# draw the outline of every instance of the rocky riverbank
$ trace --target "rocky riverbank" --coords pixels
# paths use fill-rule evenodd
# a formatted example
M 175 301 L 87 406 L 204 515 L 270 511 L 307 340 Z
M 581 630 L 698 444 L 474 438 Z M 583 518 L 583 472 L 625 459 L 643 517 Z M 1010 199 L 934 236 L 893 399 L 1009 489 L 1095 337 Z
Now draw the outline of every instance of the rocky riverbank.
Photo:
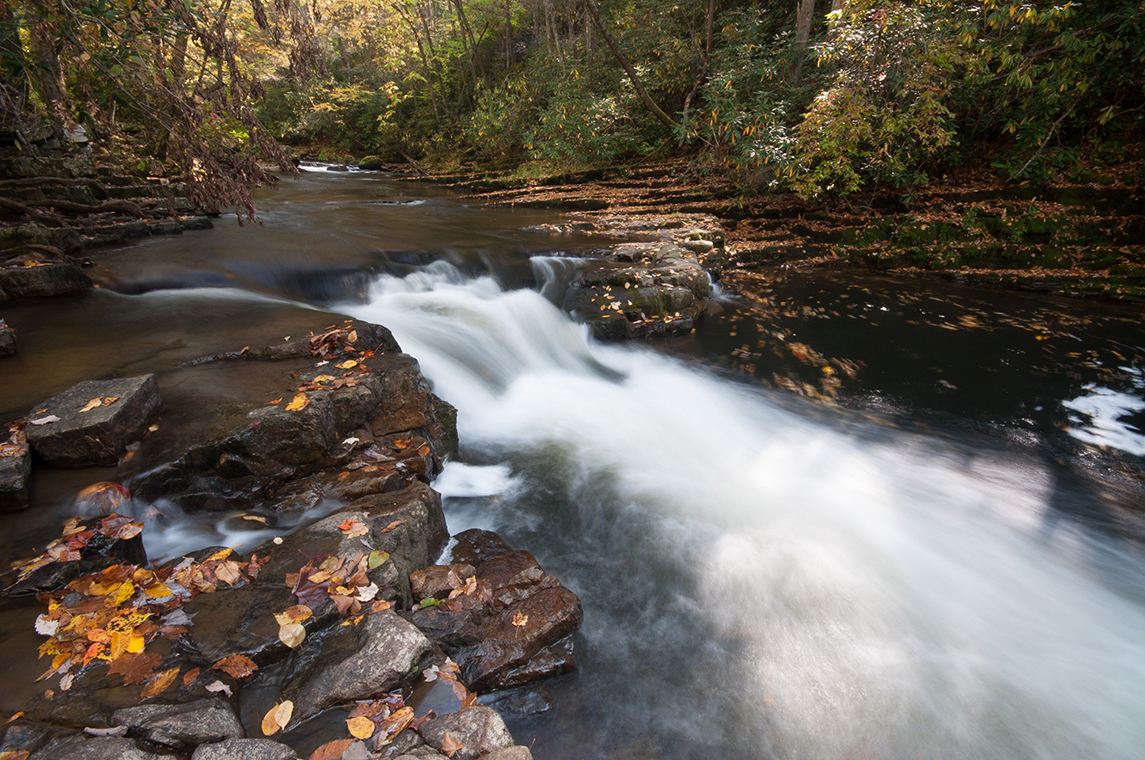
M 491 533 L 470 530 L 451 539 L 432 479 L 457 447 L 455 410 L 433 393 L 418 367 L 384 327 L 347 320 L 277 344 L 241 347 L 186 363 L 184 373 L 210 373 L 214 381 L 189 394 L 150 375 L 86 383 L 36 405 L 25 419 L 11 422 L 2 454 L 8 508 L 26 504 L 32 453 L 54 466 L 113 465 L 114 482 L 85 489 L 76 500 L 76 513 L 61 537 L 6 574 L 6 595 L 37 593 L 46 605 L 35 622 L 46 664 L 41 691 L 7 727 L 0 751 L 13 758 L 294 758 L 304 749 L 312 757 L 526 758 L 494 711 L 475 702 L 481 695 L 575 669 L 575 633 L 581 621 L 580 601 L 526 551 L 515 550 Z M 234 513 L 233 519 L 265 532 L 266 542 L 242 556 L 228 547 L 211 547 L 157 564 L 148 561 L 140 538 L 145 525 L 204 510 Z M 442 686 L 452 709 L 438 717 L 418 709 L 418 694 Z M 345 708 L 343 728 L 314 732 L 311 721 L 327 724 Z M 223 401 L 202 388 L 239 388 Z M 286 731 L 286 744 L 265 738 Z
M 1145 300 L 1145 188 L 1096 183 L 1041 186 L 1008 186 L 972 169 L 908 196 L 886 193 L 832 203 L 813 204 L 785 195 L 738 196 L 717 181 L 691 176 L 686 166 L 679 163 L 592 171 L 535 179 L 501 175 L 441 175 L 427 180 L 453 187 L 480 203 L 552 207 L 571 212 L 576 218 L 589 219 L 599 216 L 700 215 L 712 220 L 727 240 L 725 267 L 728 271 L 749 271 L 770 268 L 854 267 L 915 276 L 939 277 L 992 286 L 1133 301 Z

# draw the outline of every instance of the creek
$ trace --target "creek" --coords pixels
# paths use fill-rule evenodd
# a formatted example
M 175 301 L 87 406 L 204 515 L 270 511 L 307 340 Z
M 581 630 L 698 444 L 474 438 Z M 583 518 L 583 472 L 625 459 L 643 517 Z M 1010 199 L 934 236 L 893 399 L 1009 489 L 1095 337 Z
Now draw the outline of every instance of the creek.
M 603 345 L 556 306 L 558 284 L 600 240 L 531 229 L 557 217 L 548 211 L 470 206 L 444 192 L 371 174 L 310 171 L 258 197 L 264 228 L 242 228 L 223 218 L 213 231 L 154 239 L 97 254 L 100 289 L 82 297 L 6 306 L 4 315 L 31 348 L 0 366 L 9 417 L 85 378 L 157 371 L 162 392 L 209 381 L 179 370 L 181 363 L 269 331 L 286 337 L 316 308 L 386 325 L 458 414 L 463 455 L 438 477 L 451 533 L 478 526 L 501 533 L 583 597 L 585 615 L 578 645 L 580 669 L 502 702 L 511 730 L 539 758 L 955 758 L 1132 757 L 1145 755 L 1145 556 L 1142 552 L 1142 458 L 1145 454 L 1145 330 L 1137 308 L 850 272 L 770 272 L 729 276 L 737 296 L 722 295 L 694 333 L 652 345 Z M 3 517 L 5 560 L 56 530 L 74 492 L 106 473 L 38 469 L 34 509 Z M 219 542 L 211 525 L 191 519 L 164 534 L 160 554 Z M 6 649 L 35 643 L 5 626 Z

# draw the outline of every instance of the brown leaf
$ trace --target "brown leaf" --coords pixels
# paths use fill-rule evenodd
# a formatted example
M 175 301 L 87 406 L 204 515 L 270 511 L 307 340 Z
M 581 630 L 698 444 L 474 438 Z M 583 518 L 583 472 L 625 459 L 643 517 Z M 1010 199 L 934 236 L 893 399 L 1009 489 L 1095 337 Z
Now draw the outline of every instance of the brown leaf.
M 145 699 L 156 696 L 164 691 L 171 686 L 179 672 L 180 666 L 175 666 L 158 674 L 148 682 L 140 695 Z
M 446 732 L 442 739 L 441 751 L 449 757 L 452 757 L 455 753 L 464 748 L 464 744 L 456 739 L 448 732 Z
M 287 725 L 291 718 L 294 706 L 292 701 L 287 700 L 270 709 L 263 718 L 261 726 L 264 735 L 270 736 L 276 733 Z
M 384 534 L 392 531 L 401 525 L 408 521 L 404 519 L 392 522 L 384 528 L 379 531 L 380 534 Z
M 154 668 L 162 662 L 162 656 L 156 653 L 145 653 L 133 654 L 129 653 L 121 656 L 112 661 L 109 668 L 109 673 L 123 675 L 125 686 L 141 682 L 152 677 Z
M 128 540 L 141 533 L 145 525 L 134 521 L 129 517 L 116 514 L 112 514 L 100 521 L 97 528 L 98 532 L 107 537 L 119 540 Z
M 224 561 L 214 568 L 215 577 L 219 580 L 233 586 L 244 580 L 241 571 L 241 567 L 240 563 L 233 561 Z
M 330 742 L 319 747 L 309 756 L 309 760 L 340 760 L 348 747 L 353 743 L 354 739 L 341 739 Z
M 362 716 L 348 718 L 346 723 L 351 735 L 360 740 L 365 740 L 371 737 L 375 731 L 375 724 L 370 718 Z
M 184 686 L 189 686 L 195 682 L 199 676 L 201 668 L 195 667 L 185 673 L 183 677 Z
M 85 406 L 79 410 L 79 413 L 85 413 L 101 406 L 104 399 L 102 396 L 89 400 Z
M 292 622 L 280 626 L 278 634 L 279 639 L 287 646 L 292 649 L 296 648 L 304 641 L 306 634 L 306 630 L 300 623 Z
M 258 666 L 247 656 L 239 654 L 232 654 L 220 660 L 213 665 L 211 669 L 219 669 L 237 679 L 242 679 L 250 675 L 258 670 Z

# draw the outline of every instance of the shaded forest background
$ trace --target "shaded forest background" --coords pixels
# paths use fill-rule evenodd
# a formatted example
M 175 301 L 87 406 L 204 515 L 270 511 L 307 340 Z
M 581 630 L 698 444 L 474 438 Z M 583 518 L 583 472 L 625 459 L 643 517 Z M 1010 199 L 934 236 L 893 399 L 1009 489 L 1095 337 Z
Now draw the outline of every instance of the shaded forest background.
M 682 158 L 693 173 L 721 178 L 745 196 L 784 191 L 813 201 L 887 188 L 906 195 L 949 172 L 973 165 L 1006 182 L 1143 182 L 1141 133 L 1145 115 L 1145 3 L 1122 0 L 1050 3 L 997 0 L 787 0 L 751 3 L 740 0 L 102 0 L 0 0 L 1 141 L 28 151 L 52 137 L 61 142 L 81 126 L 99 150 L 150 174 L 182 175 L 197 198 L 227 205 L 249 204 L 248 184 L 266 179 L 265 163 L 290 167 L 285 145 L 333 159 L 370 156 L 386 162 L 412 162 L 441 171 L 496 169 L 528 177 L 652 158 Z

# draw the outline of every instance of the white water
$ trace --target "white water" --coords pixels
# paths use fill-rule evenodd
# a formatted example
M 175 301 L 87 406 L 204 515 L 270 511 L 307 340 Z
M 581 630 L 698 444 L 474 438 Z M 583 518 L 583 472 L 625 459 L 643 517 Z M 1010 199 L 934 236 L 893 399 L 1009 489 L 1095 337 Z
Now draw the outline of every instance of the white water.
M 474 506 L 458 502 L 449 516 L 454 530 L 478 524 L 543 542 L 526 546 L 585 598 L 580 702 L 565 707 L 589 723 L 553 756 L 920 758 L 1145 757 L 1145 611 L 1069 557 L 1077 536 L 1056 532 L 1047 512 L 1054 478 L 1035 464 L 952 450 L 934 440 L 791 412 L 764 395 L 640 348 L 600 346 L 540 295 L 527 291 L 502 292 L 491 279 L 465 280 L 445 264 L 405 279 L 381 278 L 368 304 L 345 306 L 346 313 L 390 327 L 405 350 L 418 358 L 437 393 L 458 407 L 461 439 L 470 456 L 497 469 L 449 469 L 442 485 L 453 496 L 503 495 Z

